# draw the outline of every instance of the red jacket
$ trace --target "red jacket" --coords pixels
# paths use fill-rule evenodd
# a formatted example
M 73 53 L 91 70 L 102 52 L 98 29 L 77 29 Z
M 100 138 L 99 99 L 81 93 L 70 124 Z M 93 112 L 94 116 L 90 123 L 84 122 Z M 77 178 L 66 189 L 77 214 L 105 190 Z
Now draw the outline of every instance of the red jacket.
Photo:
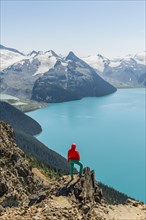
M 71 160 L 80 160 L 80 155 L 78 151 L 76 149 L 76 144 L 72 144 L 71 149 L 69 149 L 68 154 L 68 162 Z

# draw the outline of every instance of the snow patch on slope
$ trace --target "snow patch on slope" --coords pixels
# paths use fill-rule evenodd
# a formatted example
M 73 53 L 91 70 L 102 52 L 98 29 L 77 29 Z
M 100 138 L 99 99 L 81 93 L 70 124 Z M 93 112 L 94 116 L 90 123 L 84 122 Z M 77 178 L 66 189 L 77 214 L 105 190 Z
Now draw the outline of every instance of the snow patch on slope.
M 138 64 L 146 65 L 146 51 L 144 51 L 139 53 L 138 53 L 133 57 L 136 61 Z
M 120 66 L 121 62 L 116 60 L 114 62 L 114 60 L 110 62 L 109 66 L 113 68 L 116 67 Z
M 53 68 L 56 63 L 57 59 L 57 57 L 53 56 L 52 57 L 52 52 L 49 51 L 45 53 L 40 53 L 39 55 L 35 57 L 40 63 L 40 64 L 37 70 L 33 76 L 37 75 L 38 74 L 42 74 L 49 71 L 52 67 Z
M 1 70 L 5 69 L 11 65 L 13 65 L 13 64 L 22 60 L 25 59 L 25 56 L 22 55 L 18 53 L 8 50 L 3 49 L 1 50 L 0 51 L 1 58 L 0 61 L 0 70 Z
M 84 61 L 95 69 L 96 69 L 101 72 L 105 71 L 104 70 L 104 64 L 103 59 L 99 56 L 88 56 L 90 57 L 85 57 L 81 59 Z

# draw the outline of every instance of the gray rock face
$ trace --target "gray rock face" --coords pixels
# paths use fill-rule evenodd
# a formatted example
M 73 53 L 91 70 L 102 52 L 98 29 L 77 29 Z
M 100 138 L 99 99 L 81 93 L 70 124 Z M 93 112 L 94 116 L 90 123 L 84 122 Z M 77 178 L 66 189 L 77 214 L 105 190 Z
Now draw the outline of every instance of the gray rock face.
M 127 61 L 123 60 L 119 66 L 111 68 L 110 66 L 106 67 L 103 74 L 103 78 L 110 82 L 114 82 L 118 84 L 117 85 L 121 86 L 124 85 L 136 87 L 137 86 L 144 86 L 146 85 L 145 83 L 146 77 L 145 79 L 146 73 L 146 69 L 145 65 L 139 64 L 133 59 L 132 58 Z
M 71 181 L 67 182 L 67 185 L 63 187 L 58 188 L 56 191 L 56 196 L 67 196 L 71 197 L 72 200 L 79 202 L 81 206 L 83 206 L 89 203 L 93 204 L 97 202 L 101 202 L 102 198 L 102 191 L 95 180 L 95 175 L 93 170 L 91 171 L 89 167 L 85 167 L 83 171 L 83 173 L 82 177 L 77 179 L 77 177 L 72 183 Z M 63 185 L 65 185 L 65 181 L 68 180 L 63 177 L 61 181 L 60 179 L 60 183 Z
M 8 191 L 8 187 L 7 187 L 6 183 L 1 182 L 0 185 L 0 196 L 2 196 Z
M 45 192 L 37 192 L 39 193 L 34 194 L 29 197 L 29 206 L 33 205 L 40 202 L 46 198 L 47 196 Z
M 112 93 L 116 91 L 116 88 L 115 88 L 100 77 L 96 73 L 90 66 L 80 59 L 73 54 L 73 52 L 70 52 L 68 56 L 66 58 L 63 63 L 60 61 L 56 62 L 54 68 L 50 70 L 37 80 L 36 81 L 33 88 L 32 93 L 32 99 L 34 99 L 38 101 L 53 102 L 59 102 L 80 99 L 89 96 L 93 97 L 94 96 L 103 96 Z
M 39 76 L 32 76 L 35 72 L 37 68 L 37 62 L 35 59 L 32 63 L 28 60 L 24 60 L 22 63 L 18 63 L 14 64 L 6 69 L 0 72 L 1 85 L 0 91 L 6 93 L 6 94 L 10 94 L 19 97 L 25 97 L 30 98 L 31 96 L 32 89 L 35 81 L 38 77 Z

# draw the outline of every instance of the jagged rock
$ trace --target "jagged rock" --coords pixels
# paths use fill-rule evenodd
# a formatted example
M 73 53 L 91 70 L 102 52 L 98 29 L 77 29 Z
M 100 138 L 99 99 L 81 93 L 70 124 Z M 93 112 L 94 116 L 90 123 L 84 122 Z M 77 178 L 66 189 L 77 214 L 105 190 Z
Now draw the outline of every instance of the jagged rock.
M 29 206 L 33 205 L 34 204 L 38 203 L 45 199 L 47 195 L 46 194 L 45 192 L 38 192 L 38 194 L 34 194 L 29 197 Z
M 19 160 L 21 156 L 17 153 L 15 152 L 14 152 L 11 157 L 11 160 L 15 163 Z
M 130 199 L 129 197 L 127 200 L 127 204 L 131 204 L 132 206 L 139 207 L 137 206 L 144 204 L 142 202 Z
M 12 195 L 9 195 L 4 199 L 2 203 L 1 203 L 3 208 L 10 207 L 17 207 L 20 203 L 20 202 L 16 194 Z
M 71 182 L 72 181 L 67 182 L 65 178 L 62 179 L 62 181 L 60 181 L 60 184 L 58 183 L 60 186 L 63 185 L 63 187 L 59 187 L 55 194 L 58 196 L 70 196 L 74 202 L 75 200 L 78 202 L 80 202 L 82 204 L 92 203 L 93 204 L 97 202 L 100 202 L 102 198 L 102 191 L 99 187 L 96 181 L 95 180 L 94 173 L 93 169 L 91 172 L 89 167 L 85 167 L 87 168 L 84 168 L 82 177 L 81 178 L 77 177 L 76 176 L 75 181 Z
M 2 149 L 0 149 L 0 155 L 2 158 L 5 154 L 5 151 Z
M 6 183 L 1 182 L 0 185 L 0 196 L 2 196 L 8 191 L 8 187 L 7 187 Z
M 89 180 L 95 180 L 91 176 L 94 174 L 88 168 L 84 170 L 83 178 L 80 178 L 75 174 L 74 181 L 70 182 L 70 176 L 65 176 L 58 178 L 60 179 L 55 179 L 50 182 L 50 196 L 46 196 L 46 198 L 39 203 L 37 203 L 31 206 L 23 206 L 14 208 L 10 208 L 6 209 L 7 208 L 0 207 L 0 219 L 3 220 L 9 219 L 10 220 L 30 220 L 34 219 L 43 220 L 61 220 L 102 220 L 115 219 L 119 220 L 128 219 L 145 220 L 146 209 L 144 204 L 142 204 L 137 207 L 129 205 L 110 205 L 110 206 L 106 203 L 104 203 L 104 199 L 101 203 L 93 203 L 89 199 L 90 195 L 85 204 L 77 198 L 75 197 L 74 190 L 72 187 L 73 184 L 77 188 L 81 186 L 81 182 L 83 183 L 83 180 L 88 182 L 83 185 L 88 187 L 91 183 L 93 184 L 91 188 L 94 192 L 94 186 L 98 186 L 96 180 L 94 185 L 94 181 L 86 181 Z M 65 196 L 61 195 L 56 196 L 53 192 L 57 193 L 56 190 L 62 193 L 61 188 L 72 188 L 71 192 Z M 38 196 L 39 192 L 44 192 L 43 191 L 39 191 L 34 195 Z M 86 175 L 86 174 L 88 174 L 88 179 Z M 135 202 L 132 199 L 131 202 Z M 93 192 L 92 196 L 95 195 Z
M 19 175 L 25 178 L 26 177 L 30 176 L 32 173 L 31 172 L 31 168 L 27 166 L 29 165 L 25 162 L 23 162 L 19 160 L 16 164 L 15 167 L 15 168 L 18 172 L 18 176 Z

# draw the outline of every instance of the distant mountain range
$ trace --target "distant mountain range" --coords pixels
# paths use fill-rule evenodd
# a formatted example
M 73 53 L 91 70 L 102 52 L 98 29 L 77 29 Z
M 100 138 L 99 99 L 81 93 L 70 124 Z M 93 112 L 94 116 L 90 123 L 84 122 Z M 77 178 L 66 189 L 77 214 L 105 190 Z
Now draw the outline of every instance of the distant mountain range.
M 37 101 L 50 102 L 59 102 L 80 99 L 84 97 L 91 96 L 101 96 L 109 94 L 115 92 L 116 88 L 110 84 L 100 77 L 94 69 L 82 60 L 76 56 L 72 51 L 66 57 L 62 57 L 58 55 L 52 50 L 44 52 L 40 51 L 39 52 L 33 51 L 27 55 L 25 55 L 14 49 L 3 47 L 5 46 L 0 46 L 1 54 L 1 70 L 0 75 L 1 79 L 0 84 L 1 82 L 0 92 L 3 93 L 13 95 L 17 97 L 26 97 Z
M 146 86 L 146 52 L 141 52 L 134 55 L 127 55 L 126 57 L 122 58 L 116 58 L 111 60 L 107 58 L 106 58 L 99 54 L 96 56 L 90 56 L 83 58 L 82 59 L 96 70 L 99 75 L 112 84 L 117 87 L 127 87 L 125 86 L 132 87 L 142 87 Z
M 111 60 L 100 55 L 81 58 L 77 57 L 72 51 L 65 57 L 56 54 L 54 51 L 50 50 L 45 52 L 41 51 L 33 51 L 26 55 L 13 48 L 8 48 L 0 45 L 1 60 L 0 83 L 1 84 L 0 91 L 2 93 L 13 95 L 17 97 L 26 97 L 37 101 L 54 102 L 59 102 L 77 99 L 88 96 L 103 96 L 115 92 L 117 87 L 144 87 L 146 84 L 145 52 L 132 56 L 130 55 L 124 58 L 119 58 Z
M 104 80 L 97 74 L 93 68 L 92 68 L 86 63 L 79 58 L 71 51 L 66 58 L 61 59 L 57 59 L 57 60 L 53 68 L 52 68 L 35 81 L 34 86 L 32 92 L 32 98 L 38 101 L 55 102 L 59 102 L 73 100 L 80 99 L 87 96 L 101 96 L 109 94 L 115 92 L 116 90 L 115 88 Z

